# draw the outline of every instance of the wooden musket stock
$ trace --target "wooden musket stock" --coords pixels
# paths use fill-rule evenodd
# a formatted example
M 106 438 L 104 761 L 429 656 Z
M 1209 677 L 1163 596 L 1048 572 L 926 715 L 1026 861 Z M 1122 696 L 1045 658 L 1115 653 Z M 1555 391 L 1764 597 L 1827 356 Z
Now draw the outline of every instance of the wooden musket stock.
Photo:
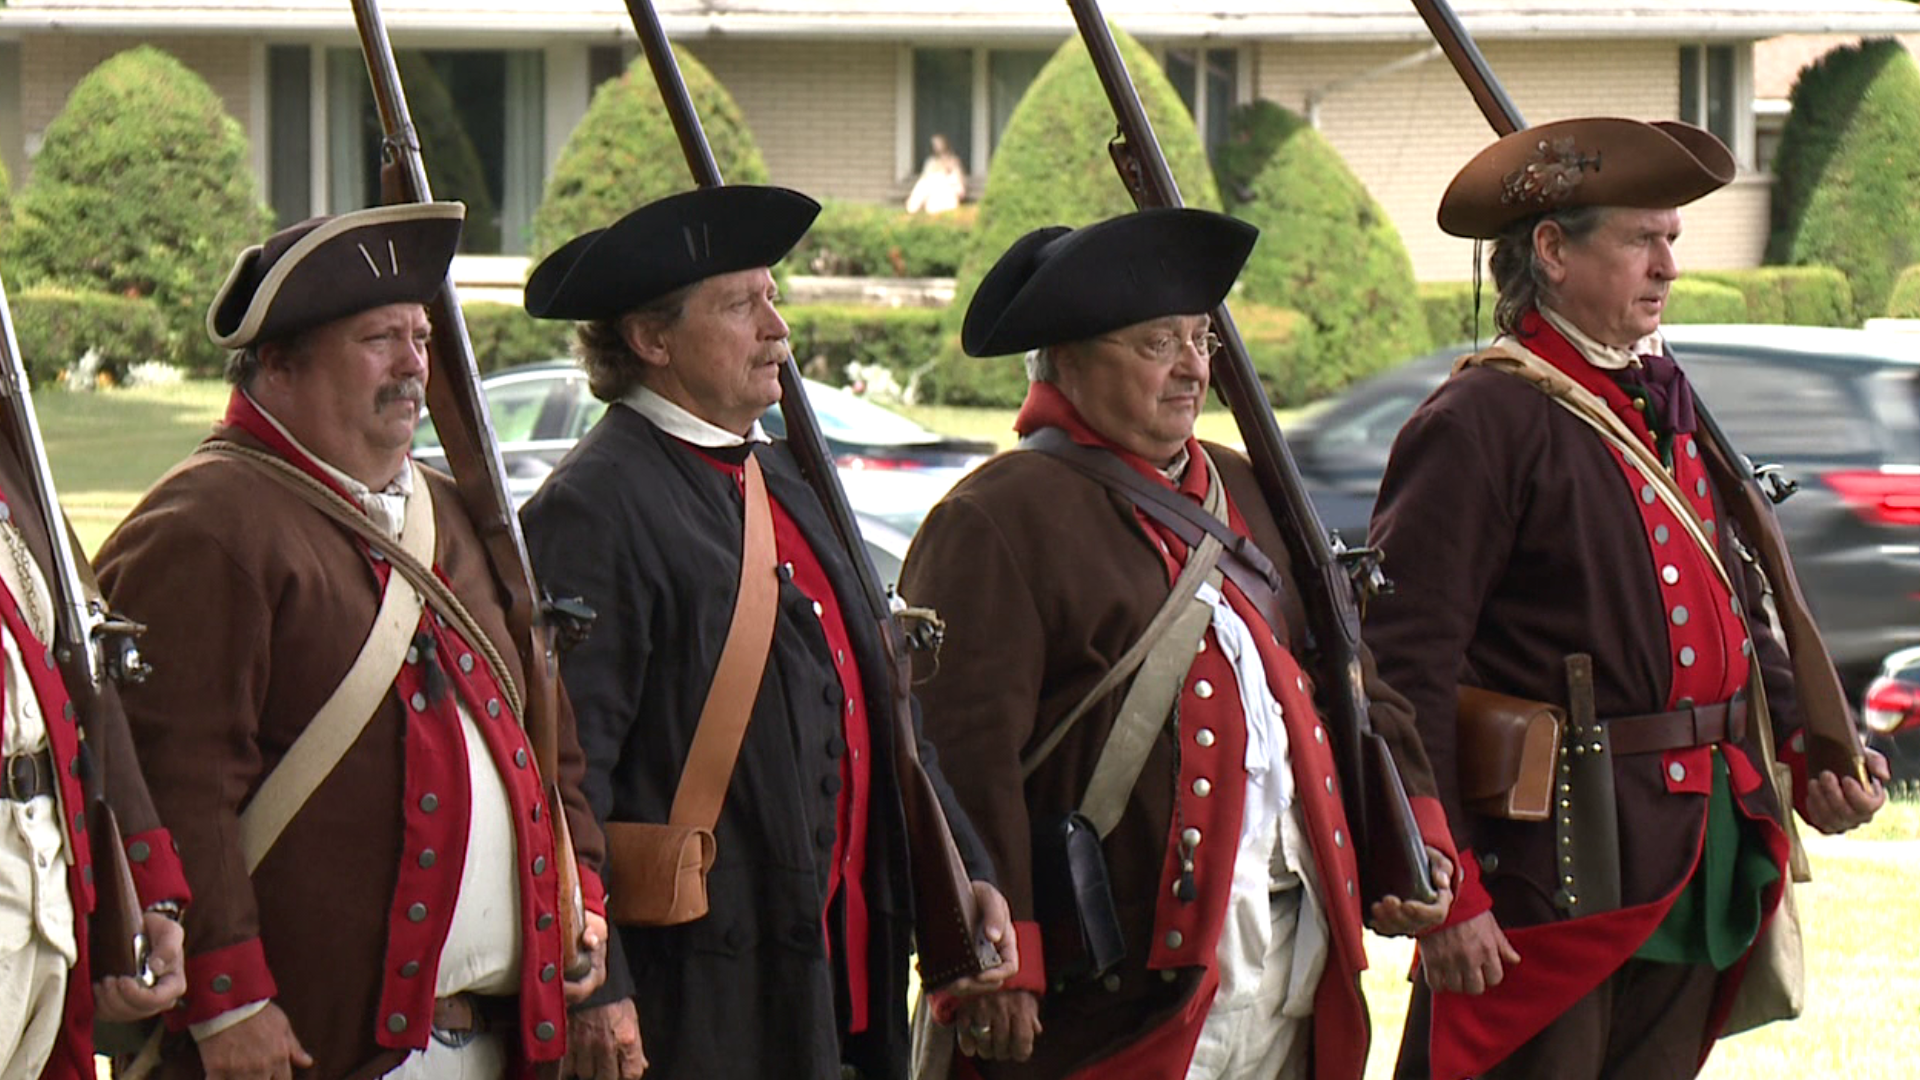
M 1224 303 L 1211 313 L 1213 328 L 1224 344 L 1213 364 L 1213 375 L 1239 428 L 1263 495 L 1277 514 L 1301 582 L 1310 625 L 1308 659 L 1316 675 L 1318 700 L 1335 744 L 1345 809 L 1356 835 L 1365 838 L 1360 857 L 1363 896 L 1368 903 L 1388 895 L 1426 902 L 1436 900 L 1427 855 L 1397 770 L 1382 739 L 1372 730 L 1360 663 L 1360 613 L 1355 591 L 1379 582 L 1371 552 L 1336 550 L 1313 506 L 1231 314 Z M 1182 206 L 1182 197 L 1096 0 L 1067 0 L 1115 114 L 1119 133 L 1109 146 L 1122 179 L 1140 208 Z
M 1794 675 L 1795 691 L 1805 728 L 1805 748 L 1810 776 L 1829 771 L 1870 786 L 1861 741 L 1854 727 L 1852 710 L 1806 602 L 1770 500 L 1749 461 L 1735 450 L 1703 401 L 1696 397 L 1697 439 L 1703 446 L 1711 472 L 1728 509 L 1755 550 L 1761 569 L 1771 584 Z M 1412 0 L 1415 7 L 1496 134 L 1502 137 L 1527 126 L 1516 106 L 1501 87 L 1478 48 L 1446 0 Z
M 542 607 L 542 595 L 534 581 L 525 541 L 508 490 L 498 445 L 452 276 L 427 306 L 433 332 L 427 398 L 463 507 L 480 535 L 494 579 L 507 596 L 506 622 L 524 672 L 522 718 L 546 792 L 555 838 L 565 970 L 570 979 L 586 974 L 592 959 L 580 946 L 584 919 L 577 864 L 558 781 L 558 681 L 555 639 L 558 629 Z M 425 202 L 433 200 L 422 156 L 378 0 L 353 0 L 353 8 L 372 88 L 385 135 L 386 166 L 381 173 L 387 202 Z

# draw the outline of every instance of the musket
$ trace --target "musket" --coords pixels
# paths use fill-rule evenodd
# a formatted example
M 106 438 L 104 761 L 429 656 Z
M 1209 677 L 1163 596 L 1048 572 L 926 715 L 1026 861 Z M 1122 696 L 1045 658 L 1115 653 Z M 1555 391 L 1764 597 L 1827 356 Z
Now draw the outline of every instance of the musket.
M 576 979 L 587 972 L 592 958 L 579 947 L 584 920 L 578 868 L 558 782 L 559 711 L 557 657 L 560 641 L 584 635 L 587 614 L 564 603 L 549 603 L 535 582 L 522 529 L 508 491 L 505 472 L 455 285 L 450 275 L 428 306 L 432 330 L 427 401 L 462 503 L 482 542 L 492 574 L 507 598 L 506 621 L 524 673 L 522 720 L 547 794 L 559 876 L 559 918 L 567 977 Z M 351 0 L 384 136 L 383 193 L 389 202 L 428 202 L 433 198 L 419 144 L 378 0 Z
M 918 753 L 918 737 L 912 715 L 910 659 L 907 637 L 872 566 L 816 416 L 808 400 L 797 364 L 789 351 L 780 366 L 781 406 L 790 450 L 826 512 L 843 553 L 856 572 L 867 615 L 877 627 L 888 667 L 890 698 L 886 708 L 893 736 L 893 766 L 900 788 L 909 839 L 919 973 L 922 986 L 930 990 L 999 965 L 998 950 L 979 933 L 979 915 L 964 866 L 943 809 Z M 627 7 L 696 184 L 704 188 L 725 184 L 652 0 L 627 0 Z
M 1772 467 L 1758 467 L 1736 451 L 1704 402 L 1696 397 L 1697 437 L 1723 499 L 1751 545 L 1773 592 L 1775 607 L 1792 665 L 1796 696 L 1804 723 L 1805 749 L 1810 777 L 1828 771 L 1870 787 L 1861 741 L 1854 725 L 1852 709 L 1802 591 L 1785 540 L 1772 507 L 1792 493 L 1792 485 L 1773 475 Z M 1528 126 L 1494 74 L 1447 0 L 1413 0 L 1414 6 L 1498 137 L 1508 135 Z
M 1384 589 L 1376 552 L 1366 549 L 1350 551 L 1331 539 L 1310 499 L 1238 329 L 1224 301 L 1210 316 L 1223 347 L 1212 363 L 1213 376 L 1236 422 L 1264 498 L 1276 511 L 1301 585 L 1309 623 L 1307 658 L 1315 671 L 1317 696 L 1334 747 L 1346 813 L 1360 844 L 1361 890 L 1365 904 L 1389 895 L 1425 902 L 1436 900 L 1427 853 L 1397 769 L 1384 740 L 1372 729 L 1360 658 L 1360 602 L 1355 592 Z M 1067 0 L 1117 120 L 1118 134 L 1109 144 L 1109 152 L 1136 205 L 1144 209 L 1184 205 L 1175 179 L 1096 0 Z
M 142 927 L 142 913 L 114 811 L 105 798 L 106 754 L 109 741 L 98 734 L 111 685 L 140 681 L 148 673 L 133 639 L 145 628 L 110 614 L 93 583 L 91 567 L 76 555 L 72 532 L 60 505 L 31 396 L 31 385 L 17 341 L 4 286 L 0 287 L 0 394 L 5 396 L 6 435 L 24 466 L 29 491 L 7 493 L 10 507 L 36 516 L 47 537 L 52 571 L 48 580 L 54 619 L 52 649 L 83 737 L 82 776 L 96 899 L 90 922 L 91 967 L 95 977 L 127 974 L 151 986 L 155 976 L 148 966 L 149 946 Z

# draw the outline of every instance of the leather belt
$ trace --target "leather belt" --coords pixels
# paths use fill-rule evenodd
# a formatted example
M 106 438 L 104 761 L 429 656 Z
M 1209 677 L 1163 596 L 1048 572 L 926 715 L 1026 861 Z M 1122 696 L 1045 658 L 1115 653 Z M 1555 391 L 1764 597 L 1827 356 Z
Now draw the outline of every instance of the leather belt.
M 517 999 L 512 997 L 487 996 L 465 992 L 435 999 L 432 1026 L 435 1035 L 450 1037 L 475 1037 L 489 1032 L 510 1030 L 517 1025 Z
M 1632 755 L 1710 745 L 1722 741 L 1738 741 L 1746 735 L 1747 701 L 1743 692 L 1727 702 L 1691 706 L 1663 713 L 1609 719 L 1604 721 L 1614 755 Z
M 50 749 L 44 749 L 36 753 L 9 757 L 4 764 L 4 782 L 0 784 L 0 798 L 24 803 L 42 795 L 54 795 L 56 791 L 56 775 Z

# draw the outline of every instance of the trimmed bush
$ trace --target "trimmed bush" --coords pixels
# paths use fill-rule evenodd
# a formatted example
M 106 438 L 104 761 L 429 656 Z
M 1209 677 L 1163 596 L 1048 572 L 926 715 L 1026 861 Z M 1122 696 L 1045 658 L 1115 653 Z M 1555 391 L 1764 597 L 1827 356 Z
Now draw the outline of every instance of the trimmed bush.
M 477 366 L 483 374 L 515 365 L 570 357 L 574 336 L 574 323 L 565 321 L 534 319 L 519 305 L 480 301 L 464 303 L 462 307 Z
M 1233 316 L 1256 372 L 1275 408 L 1304 404 L 1328 391 L 1317 380 L 1315 327 L 1311 319 L 1294 310 L 1250 303 L 1232 305 Z
M 823 304 L 782 306 L 781 313 L 790 328 L 790 343 L 794 357 L 808 377 L 836 385 L 847 385 L 849 364 L 885 367 L 910 396 L 916 391 L 916 380 L 938 351 L 944 314 L 940 309 Z
M 164 312 L 151 300 L 53 287 L 23 289 L 10 297 L 16 335 L 30 382 L 36 386 L 56 381 L 91 349 L 100 356 L 99 372 L 118 382 L 133 365 L 154 361 L 173 361 L 177 343 Z
M 460 242 L 460 251 L 500 252 L 500 222 L 497 201 L 489 185 L 483 161 L 456 108 L 453 95 L 432 59 L 426 53 L 407 51 L 396 54 L 396 63 L 408 100 L 409 111 L 419 139 L 422 160 L 428 164 L 431 186 L 437 199 L 462 201 L 467 207 Z
M 577 234 L 608 225 L 643 204 L 696 186 L 645 58 L 641 54 L 620 77 L 602 84 L 559 155 L 532 223 L 530 267 Z M 675 55 L 723 178 L 729 183 L 766 184 L 769 173 L 742 114 L 724 87 L 686 50 L 675 47 Z
M 1408 255 L 1393 223 L 1328 142 L 1301 117 L 1270 101 L 1260 100 L 1236 109 L 1229 121 L 1233 139 L 1218 153 L 1220 183 L 1233 213 L 1259 227 L 1262 235 L 1240 279 L 1247 301 L 1295 309 L 1312 321 L 1314 350 L 1297 384 L 1309 393 L 1326 393 L 1429 348 L 1431 341 Z
M 108 59 L 79 82 L 61 113 L 50 123 L 31 178 L 17 202 L 0 263 L 21 285 L 52 284 L 154 300 L 178 340 L 181 359 L 198 373 L 216 372 L 224 365 L 224 354 L 207 340 L 204 323 L 207 306 L 239 250 L 262 239 L 272 220 L 258 200 L 245 136 L 204 81 L 173 57 L 151 46 L 141 46 Z
M 1845 327 L 1855 324 L 1852 291 L 1845 276 L 1833 267 L 1816 266 L 1792 267 L 1770 266 L 1737 270 L 1690 273 L 1684 279 L 1708 281 L 1733 287 L 1743 293 L 1747 306 L 1747 321 L 1755 323 Z
M 1920 263 L 1904 269 L 1891 291 L 1886 313 L 1888 317 L 1920 319 Z
M 956 277 L 956 297 L 948 312 L 946 341 L 938 361 L 922 383 L 923 399 L 952 404 L 1016 406 L 1024 399 L 1027 382 L 1021 363 L 1000 360 L 974 360 L 961 353 L 957 339 L 964 314 L 982 276 L 1019 237 L 1037 228 L 1054 225 L 1081 226 L 1136 209 L 1106 150 L 1116 122 L 1082 40 L 1076 36 L 1066 41 L 1037 76 L 1011 115 L 992 161 L 965 256 Z M 1190 114 L 1154 58 L 1123 30 L 1112 30 L 1187 205 L 1217 211 L 1222 207 L 1207 157 Z
M 1477 325 L 1474 308 L 1474 288 L 1472 282 L 1432 282 L 1418 284 L 1418 296 L 1428 329 L 1430 343 L 1437 348 L 1478 341 L 1485 344 L 1497 334 L 1492 323 L 1497 296 L 1490 281 L 1483 283 Z
M 1738 289 L 1728 285 L 1699 278 L 1682 278 L 1672 283 L 1662 323 L 1743 323 L 1749 321 L 1747 300 Z
M 827 199 L 818 220 L 783 264 L 792 272 L 835 276 L 918 277 L 951 277 L 957 274 L 978 209 L 969 205 L 944 215 L 911 214 L 892 206 Z
M 1775 200 L 1786 199 L 1770 261 L 1796 265 L 1831 265 L 1850 279 L 1857 314 L 1883 311 L 1895 276 L 1920 258 L 1920 203 L 1913 195 L 1920 187 L 1920 65 L 1895 41 L 1883 40 L 1835 49 L 1802 76 L 1793 93 L 1794 111 L 1782 138 L 1782 188 Z M 1803 123 L 1799 114 L 1804 103 L 1809 114 Z

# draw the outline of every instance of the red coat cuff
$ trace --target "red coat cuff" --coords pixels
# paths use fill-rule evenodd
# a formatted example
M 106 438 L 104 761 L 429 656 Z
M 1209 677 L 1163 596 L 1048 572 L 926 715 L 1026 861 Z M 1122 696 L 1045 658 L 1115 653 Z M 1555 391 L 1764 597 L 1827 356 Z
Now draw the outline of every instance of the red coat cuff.
M 579 880 L 583 903 L 586 910 L 604 918 L 606 914 L 606 893 L 603 881 L 595 871 L 581 864 L 579 868 Z
M 1022 990 L 1045 996 L 1046 980 L 1041 931 L 1038 923 L 1030 921 L 1014 921 L 1014 927 L 1019 957 L 1019 969 L 1000 989 L 1007 991 Z M 952 1025 L 964 996 L 944 991 L 939 991 L 928 995 L 934 1019 L 941 1024 Z
M 1462 849 L 1456 862 L 1454 899 L 1445 922 L 1427 932 L 1452 927 L 1491 910 L 1491 898 L 1481 881 L 1479 864 L 1471 849 Z
M 166 828 L 155 828 L 125 838 L 125 850 L 136 893 L 143 907 L 169 901 L 185 906 L 191 899 L 191 893 L 171 835 Z
M 188 956 L 186 975 L 188 986 L 183 1007 L 167 1013 L 168 1026 L 175 1031 L 183 1030 L 190 1024 L 209 1020 L 236 1007 L 277 996 L 277 988 L 266 963 L 261 941 L 257 937 L 211 952 Z

